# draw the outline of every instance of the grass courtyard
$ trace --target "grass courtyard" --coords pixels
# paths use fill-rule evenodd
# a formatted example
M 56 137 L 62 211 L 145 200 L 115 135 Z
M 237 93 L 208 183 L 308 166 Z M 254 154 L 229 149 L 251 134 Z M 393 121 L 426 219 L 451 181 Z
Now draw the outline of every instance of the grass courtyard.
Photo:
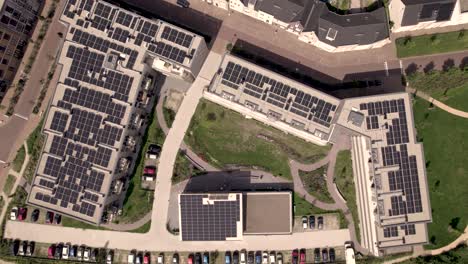
M 430 108 L 429 103 L 420 99 L 416 99 L 414 106 L 414 117 L 418 134 L 417 135 L 419 141 L 423 142 L 426 163 L 426 167 L 432 212 L 432 222 L 429 226 L 429 239 L 431 243 L 427 248 L 438 248 L 446 245 L 457 238 L 462 233 L 468 222 L 468 204 L 464 201 L 468 201 L 468 189 L 465 184 L 468 180 L 468 156 L 466 152 L 468 133 L 468 120 L 454 116 L 437 108 Z M 451 103 L 450 99 L 447 103 Z
M 3 190 L 4 192 L 7 196 L 10 195 L 16 180 L 16 177 L 14 175 L 8 174 Z
M 465 29 L 460 31 L 457 31 L 427 35 L 408 37 L 403 37 L 396 40 L 397 55 L 399 58 L 440 53 L 449 52 L 468 49 L 468 33 Z
M 326 177 L 323 175 L 326 174 L 327 166 L 324 166 L 314 171 L 308 172 L 303 171 L 299 171 L 299 175 L 308 193 L 315 197 L 319 200 L 323 202 L 330 203 L 334 203 L 334 201 L 327 190 L 326 181 Z
M 354 183 L 352 166 L 351 153 L 349 150 L 343 150 L 338 153 L 335 166 L 335 182 L 339 190 L 344 197 L 346 201 L 348 207 L 352 215 L 355 225 L 356 231 L 356 235 L 359 242 L 360 240 L 359 219 L 356 198 L 356 192 Z
M 19 150 L 18 150 L 14 159 L 12 163 L 12 169 L 17 172 L 20 172 L 21 169 L 25 160 L 26 151 L 24 145 L 22 145 Z
M 291 179 L 290 169 L 287 159 L 291 158 L 306 163 L 312 163 L 324 157 L 329 150 L 329 146 L 319 146 L 290 135 L 251 119 L 247 119 L 240 114 L 222 107 L 206 100 L 202 100 L 199 104 L 190 125 L 185 140 L 196 153 L 215 166 L 223 168 L 236 167 L 256 167 L 268 171 L 277 176 Z

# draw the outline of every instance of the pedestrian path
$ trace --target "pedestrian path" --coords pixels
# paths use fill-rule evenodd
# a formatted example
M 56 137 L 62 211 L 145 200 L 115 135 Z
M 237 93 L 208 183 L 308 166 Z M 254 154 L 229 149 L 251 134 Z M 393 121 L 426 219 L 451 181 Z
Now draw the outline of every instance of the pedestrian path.
M 445 104 L 433 98 L 427 94 L 423 92 L 407 86 L 406 91 L 413 94 L 431 103 L 435 106 L 451 114 L 464 118 L 468 118 L 468 112 L 466 112 L 456 109 Z

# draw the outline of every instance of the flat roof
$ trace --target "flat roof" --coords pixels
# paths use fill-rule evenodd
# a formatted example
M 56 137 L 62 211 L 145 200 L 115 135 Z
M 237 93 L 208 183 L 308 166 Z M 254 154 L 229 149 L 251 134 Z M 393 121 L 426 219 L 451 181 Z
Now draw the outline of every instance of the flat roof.
M 245 212 L 245 221 L 244 234 L 288 234 L 292 232 L 292 197 L 291 192 L 248 192 L 244 194 Z

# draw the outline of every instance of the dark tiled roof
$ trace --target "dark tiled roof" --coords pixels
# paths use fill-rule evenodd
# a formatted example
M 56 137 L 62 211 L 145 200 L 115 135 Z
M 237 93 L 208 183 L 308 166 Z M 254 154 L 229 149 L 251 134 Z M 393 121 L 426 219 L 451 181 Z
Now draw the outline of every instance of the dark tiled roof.
M 299 15 L 301 14 L 304 9 L 304 7 L 308 1 L 306 0 L 257 0 L 255 7 L 255 9 L 273 15 L 277 19 L 281 21 L 289 23 L 290 22 L 294 22 L 293 20 Z
M 403 26 L 415 25 L 421 22 L 430 21 L 443 21 L 450 20 L 455 6 L 456 0 L 403 0 L 403 2 L 406 6 L 404 12 L 401 24 Z

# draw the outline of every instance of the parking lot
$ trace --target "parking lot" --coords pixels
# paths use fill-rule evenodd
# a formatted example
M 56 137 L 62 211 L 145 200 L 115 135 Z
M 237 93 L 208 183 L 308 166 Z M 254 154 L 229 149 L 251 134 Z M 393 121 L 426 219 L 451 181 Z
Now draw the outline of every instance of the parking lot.
M 323 228 L 320 230 L 335 230 L 340 229 L 339 217 L 338 214 L 334 213 L 330 213 L 328 214 L 318 214 L 314 215 L 315 217 L 315 228 L 311 230 L 309 223 L 309 218 L 307 223 L 308 227 L 305 229 L 303 228 L 302 217 L 303 216 L 298 216 L 294 218 L 293 231 L 294 232 L 314 232 L 319 231 L 318 224 L 318 218 L 319 216 L 323 217 Z

